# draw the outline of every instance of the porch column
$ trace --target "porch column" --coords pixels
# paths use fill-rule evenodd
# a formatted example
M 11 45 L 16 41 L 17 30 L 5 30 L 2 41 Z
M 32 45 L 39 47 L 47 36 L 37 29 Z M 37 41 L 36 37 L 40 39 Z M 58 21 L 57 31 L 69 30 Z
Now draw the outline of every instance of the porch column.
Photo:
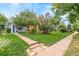
M 13 33 L 13 25 L 11 23 L 11 33 Z

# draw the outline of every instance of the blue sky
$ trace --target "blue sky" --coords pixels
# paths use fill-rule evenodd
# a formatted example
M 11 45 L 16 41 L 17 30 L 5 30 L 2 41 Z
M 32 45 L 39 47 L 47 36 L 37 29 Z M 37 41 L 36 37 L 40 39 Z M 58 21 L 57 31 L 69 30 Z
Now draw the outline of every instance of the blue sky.
M 25 9 L 33 10 L 36 14 L 37 12 L 37 15 L 45 14 L 46 12 L 50 12 L 51 14 L 51 9 L 50 11 L 51 7 L 51 4 L 47 3 L 0 3 L 0 12 L 4 14 L 8 17 L 10 18 L 10 17 L 15 15 L 19 13 L 21 11 Z

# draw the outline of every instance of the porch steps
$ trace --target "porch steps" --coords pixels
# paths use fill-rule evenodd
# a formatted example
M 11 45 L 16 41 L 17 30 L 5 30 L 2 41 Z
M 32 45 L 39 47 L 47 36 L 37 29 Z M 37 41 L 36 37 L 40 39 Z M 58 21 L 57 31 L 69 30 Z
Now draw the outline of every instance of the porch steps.
M 36 55 L 42 51 L 47 48 L 47 47 L 42 44 L 40 44 L 36 43 L 38 44 L 34 43 L 33 44 L 32 43 L 30 47 L 27 51 L 29 56 L 33 56 Z
M 26 42 L 29 46 L 30 47 L 26 50 L 29 56 L 33 56 L 36 55 L 48 47 L 43 44 L 39 43 L 36 41 L 30 39 L 17 33 L 14 34 L 16 35 Z

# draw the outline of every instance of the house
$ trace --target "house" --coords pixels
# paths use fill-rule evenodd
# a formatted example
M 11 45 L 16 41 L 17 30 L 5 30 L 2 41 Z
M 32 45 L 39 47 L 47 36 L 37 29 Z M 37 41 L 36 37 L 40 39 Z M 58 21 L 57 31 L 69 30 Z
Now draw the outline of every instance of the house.
M 21 26 L 15 26 L 12 22 L 11 24 L 10 22 L 6 24 L 5 28 L 6 28 L 10 29 L 11 33 L 22 32 L 23 32 L 27 31 L 27 27 Z

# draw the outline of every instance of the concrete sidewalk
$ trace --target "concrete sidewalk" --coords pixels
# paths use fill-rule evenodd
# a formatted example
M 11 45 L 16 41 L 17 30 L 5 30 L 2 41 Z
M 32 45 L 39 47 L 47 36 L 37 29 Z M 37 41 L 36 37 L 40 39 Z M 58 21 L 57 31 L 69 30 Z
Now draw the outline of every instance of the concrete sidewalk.
M 70 44 L 72 40 L 72 36 L 78 33 L 76 32 L 74 33 L 73 33 L 62 40 L 49 47 L 43 51 L 36 55 L 37 56 L 63 56 L 63 55 L 65 51 L 68 47 Z
M 33 56 L 39 53 L 48 47 L 43 44 L 39 43 L 36 41 L 30 39 L 17 33 L 14 34 L 16 35 L 26 42 L 29 46 L 30 47 L 27 51 L 28 55 Z
M 23 40 L 29 45 L 30 49 L 30 51 L 28 48 L 29 54 L 29 56 L 63 56 L 63 55 L 65 51 L 68 47 L 70 44 L 72 40 L 72 36 L 78 33 L 79 32 L 75 32 L 73 33 L 60 41 L 56 43 L 49 47 L 47 47 L 43 44 L 41 44 L 36 41 L 30 39 L 17 33 L 14 33 Z

